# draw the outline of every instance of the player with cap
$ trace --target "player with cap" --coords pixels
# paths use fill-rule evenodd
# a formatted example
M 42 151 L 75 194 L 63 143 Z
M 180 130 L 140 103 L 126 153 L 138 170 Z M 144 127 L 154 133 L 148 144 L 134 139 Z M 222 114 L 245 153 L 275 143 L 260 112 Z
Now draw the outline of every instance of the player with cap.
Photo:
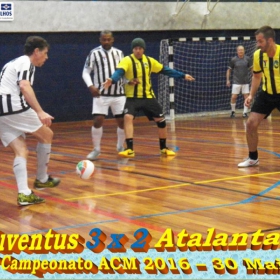
M 167 132 L 166 123 L 162 108 L 157 100 L 151 84 L 151 73 L 162 74 L 175 78 L 182 78 L 189 81 L 194 81 L 194 79 L 191 75 L 180 72 L 163 65 L 153 58 L 145 55 L 146 45 L 145 41 L 141 38 L 135 38 L 131 44 L 132 54 L 123 58 L 118 65 L 116 70 L 110 78 L 108 78 L 104 84 L 104 89 L 108 88 L 119 80 L 124 76 L 130 82 L 125 85 L 125 93 L 127 98 L 124 109 L 124 123 L 127 149 L 119 153 L 119 156 L 131 158 L 135 156 L 135 153 L 133 149 L 133 121 L 138 111 L 143 111 L 149 120 L 154 120 L 158 127 L 159 143 L 161 155 L 170 156 L 174 156 L 175 152 L 168 148 L 166 144 Z

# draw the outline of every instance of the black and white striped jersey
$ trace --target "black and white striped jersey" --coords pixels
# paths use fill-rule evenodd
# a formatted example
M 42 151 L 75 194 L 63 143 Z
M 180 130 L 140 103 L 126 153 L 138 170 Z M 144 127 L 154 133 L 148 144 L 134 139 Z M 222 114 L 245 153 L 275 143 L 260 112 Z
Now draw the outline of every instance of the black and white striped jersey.
M 7 63 L 2 69 L 0 75 L 0 116 L 13 114 L 18 113 L 25 111 L 30 108 L 29 104 L 26 101 L 23 94 L 20 91 L 19 82 L 22 80 L 28 80 L 32 86 L 34 79 L 35 67 L 31 63 L 29 56 L 24 55 L 13 60 Z
M 103 89 L 102 85 L 106 80 L 106 79 L 111 77 L 120 61 L 124 56 L 122 51 L 118 49 L 113 47 L 108 51 L 99 46 L 91 51 L 88 56 L 86 60 L 83 72 L 83 78 L 85 82 L 88 87 L 92 85 L 99 89 L 102 96 L 123 96 L 124 94 L 123 82 L 121 79 L 118 83 L 114 84 L 106 90 Z

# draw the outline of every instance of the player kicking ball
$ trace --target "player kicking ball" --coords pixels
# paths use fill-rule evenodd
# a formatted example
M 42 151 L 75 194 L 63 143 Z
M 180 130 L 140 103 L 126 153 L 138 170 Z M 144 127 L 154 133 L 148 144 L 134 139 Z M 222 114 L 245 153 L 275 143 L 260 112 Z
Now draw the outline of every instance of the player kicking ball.
M 2 106 L 2 110 L 0 110 L 0 137 L 4 146 L 9 148 L 13 151 L 14 155 L 13 169 L 17 183 L 18 193 L 17 203 L 21 206 L 41 203 L 46 200 L 38 196 L 28 187 L 27 166 L 28 149 L 25 139 L 25 134 L 30 133 L 36 138 L 38 142 L 36 150 L 37 154 L 37 168 L 36 179 L 34 182 L 34 188 L 39 190 L 56 187 L 61 181 L 57 178 L 52 178 L 47 172 L 50 157 L 53 132 L 50 128 L 54 117 L 43 111 L 37 99 L 32 87 L 34 77 L 35 67 L 42 67 L 48 57 L 48 53 L 49 45 L 46 40 L 38 36 L 31 36 L 27 38 L 24 48 L 24 55 L 17 58 L 7 63 L 3 68 L 0 75 L 0 98 Z

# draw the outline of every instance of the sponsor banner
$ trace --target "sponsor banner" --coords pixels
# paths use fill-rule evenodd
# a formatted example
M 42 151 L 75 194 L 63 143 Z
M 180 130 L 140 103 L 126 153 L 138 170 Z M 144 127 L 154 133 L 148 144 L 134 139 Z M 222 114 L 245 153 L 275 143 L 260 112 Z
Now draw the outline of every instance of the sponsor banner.
M 13 21 L 14 19 L 14 4 L 11 2 L 0 2 L 0 21 Z

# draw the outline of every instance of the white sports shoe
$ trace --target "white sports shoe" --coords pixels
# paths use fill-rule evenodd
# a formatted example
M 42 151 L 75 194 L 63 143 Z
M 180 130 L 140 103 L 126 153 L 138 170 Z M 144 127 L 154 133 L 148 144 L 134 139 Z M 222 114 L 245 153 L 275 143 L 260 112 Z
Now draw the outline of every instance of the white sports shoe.
M 250 167 L 257 166 L 259 165 L 259 161 L 257 158 L 256 160 L 250 159 L 249 156 L 246 160 L 238 164 L 238 167 L 242 168 L 246 167 Z
M 101 153 L 100 151 L 94 150 L 88 154 L 87 157 L 88 160 L 96 160 Z

